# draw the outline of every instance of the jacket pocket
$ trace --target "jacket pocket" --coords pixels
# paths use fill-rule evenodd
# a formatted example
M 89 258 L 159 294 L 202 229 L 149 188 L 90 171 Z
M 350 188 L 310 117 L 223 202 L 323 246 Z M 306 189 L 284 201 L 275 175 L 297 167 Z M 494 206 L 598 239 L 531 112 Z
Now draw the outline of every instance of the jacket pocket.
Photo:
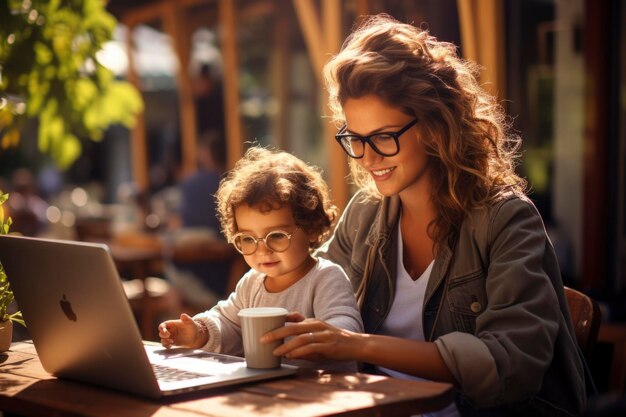
M 467 333 L 475 334 L 476 328 L 476 318 L 484 311 L 487 306 L 487 299 L 485 287 L 486 276 L 482 269 L 478 269 L 462 276 L 451 278 L 448 287 L 447 301 L 457 330 Z

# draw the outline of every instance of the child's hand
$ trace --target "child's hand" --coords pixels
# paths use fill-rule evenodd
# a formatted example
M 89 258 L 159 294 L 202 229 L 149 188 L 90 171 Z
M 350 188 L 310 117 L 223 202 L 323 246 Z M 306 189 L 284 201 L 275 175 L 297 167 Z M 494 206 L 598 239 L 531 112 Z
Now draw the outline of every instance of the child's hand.
M 158 326 L 159 336 L 161 340 L 161 344 L 166 348 L 170 348 L 174 345 L 190 348 L 199 348 L 206 344 L 207 340 L 207 335 L 205 330 L 201 325 L 196 323 L 189 315 L 182 313 L 179 320 L 169 320 L 162 323 Z

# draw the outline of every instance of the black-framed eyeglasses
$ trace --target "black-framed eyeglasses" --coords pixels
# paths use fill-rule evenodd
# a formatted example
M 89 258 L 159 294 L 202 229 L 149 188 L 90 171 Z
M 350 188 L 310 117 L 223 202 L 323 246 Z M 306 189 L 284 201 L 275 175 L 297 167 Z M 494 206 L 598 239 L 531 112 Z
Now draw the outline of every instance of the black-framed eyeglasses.
M 271 231 L 264 237 L 260 238 L 256 238 L 247 233 L 237 233 L 230 239 L 237 251 L 244 255 L 250 255 L 256 252 L 259 241 L 263 241 L 266 247 L 275 252 L 284 252 L 289 248 L 291 239 L 294 232 L 290 233 L 282 230 L 274 230 L 276 231 Z
M 412 127 L 418 122 L 416 118 L 396 132 L 381 132 L 366 136 L 362 136 L 350 133 L 344 133 L 348 130 L 345 124 L 334 137 L 343 149 L 351 158 L 359 159 L 364 156 L 366 142 L 378 154 L 386 157 L 393 156 L 399 153 L 400 149 L 398 140 L 400 136 Z

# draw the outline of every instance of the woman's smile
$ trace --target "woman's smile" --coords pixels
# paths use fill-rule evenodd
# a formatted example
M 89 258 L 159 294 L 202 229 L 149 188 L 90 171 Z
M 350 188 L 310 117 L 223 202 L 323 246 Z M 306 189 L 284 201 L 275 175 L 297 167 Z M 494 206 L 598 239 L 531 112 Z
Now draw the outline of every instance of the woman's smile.
M 390 168 L 371 170 L 370 171 L 374 179 L 378 181 L 383 180 L 389 177 L 392 171 L 395 170 L 395 167 L 390 167 Z

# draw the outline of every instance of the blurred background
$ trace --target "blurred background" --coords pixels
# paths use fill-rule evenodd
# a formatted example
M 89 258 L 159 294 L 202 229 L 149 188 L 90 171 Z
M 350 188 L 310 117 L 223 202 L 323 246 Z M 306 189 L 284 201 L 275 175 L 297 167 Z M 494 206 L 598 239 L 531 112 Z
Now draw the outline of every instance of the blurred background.
M 530 196 L 539 209 L 558 254 L 565 284 L 590 294 L 601 303 L 604 322 L 626 322 L 626 26 L 626 1 L 617 0 L 244 0 L 96 0 L 104 9 L 96 18 L 108 25 L 110 37 L 99 38 L 78 72 L 85 73 L 91 60 L 127 88 L 83 119 L 89 121 L 117 109 L 121 114 L 99 123 L 100 135 L 76 131 L 76 141 L 60 146 L 74 151 L 55 151 L 41 137 L 56 143 L 44 117 L 49 108 L 28 112 L 29 98 L 10 90 L 9 62 L 0 62 L 0 86 L 0 139 L 0 190 L 10 194 L 4 213 L 14 219 L 10 230 L 28 235 L 102 241 L 119 246 L 117 261 L 126 278 L 139 278 L 176 275 L 167 268 L 196 260 L 193 250 L 182 253 L 172 230 L 185 226 L 183 183 L 204 169 L 220 173 L 232 166 L 251 143 L 281 147 L 322 168 L 338 206 L 343 207 L 354 190 L 346 183 L 347 161 L 334 143 L 335 127 L 330 121 L 320 72 L 325 61 L 339 49 L 344 38 L 364 15 L 384 12 L 428 30 L 435 36 L 458 46 L 461 55 L 482 64 L 481 83 L 496 96 L 512 118 L 512 126 L 523 138 L 523 159 L 518 169 L 531 185 Z M 52 24 L 46 2 L 24 0 L 7 2 L 13 12 L 1 18 L 5 24 L 20 17 L 25 27 Z M 21 32 L 17 25 L 12 37 L 4 31 L 2 60 L 34 55 L 45 67 L 47 56 L 37 44 L 6 54 Z M 219 296 L 232 287 L 241 270 L 232 265 L 229 281 L 216 290 Z M 205 144 L 213 145 L 210 162 L 203 162 L 199 157 Z M 235 264 L 237 257 L 222 247 L 219 257 Z M 202 236 L 186 234 L 182 241 L 186 249 Z M 92 7 L 80 9 L 81 21 L 89 21 Z M 17 134 L 15 119 L 23 115 Z M 31 86 L 30 95 L 43 89 Z M 88 94 L 78 86 L 76 95 Z M 21 82 L 32 83 L 32 74 Z M 196 308 L 207 306 L 198 300 Z

